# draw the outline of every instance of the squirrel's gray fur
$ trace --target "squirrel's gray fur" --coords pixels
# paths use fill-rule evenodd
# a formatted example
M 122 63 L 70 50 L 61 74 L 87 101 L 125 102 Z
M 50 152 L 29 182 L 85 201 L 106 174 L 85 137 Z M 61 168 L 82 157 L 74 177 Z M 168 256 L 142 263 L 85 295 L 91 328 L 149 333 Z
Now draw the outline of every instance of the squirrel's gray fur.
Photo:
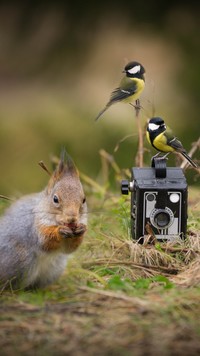
M 67 164 L 61 161 L 50 179 L 48 186 L 41 192 L 25 196 L 18 200 L 10 206 L 0 219 L 0 282 L 2 286 L 17 288 L 24 288 L 43 287 L 55 281 L 64 270 L 70 253 L 74 251 L 79 245 L 86 230 L 87 218 L 87 208 L 81 183 L 75 166 Z M 58 209 L 53 200 L 55 195 L 59 196 L 60 204 Z M 55 228 L 55 237 L 50 230 Z

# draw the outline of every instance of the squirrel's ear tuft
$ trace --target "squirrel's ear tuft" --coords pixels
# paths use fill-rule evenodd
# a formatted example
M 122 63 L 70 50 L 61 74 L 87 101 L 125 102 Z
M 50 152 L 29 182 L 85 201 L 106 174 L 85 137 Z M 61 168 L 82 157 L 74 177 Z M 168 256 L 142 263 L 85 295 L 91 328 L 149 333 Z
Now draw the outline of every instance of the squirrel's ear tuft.
M 60 177 L 65 174 L 67 173 L 71 173 L 69 174 L 79 176 L 78 170 L 75 165 L 71 157 L 66 151 L 64 148 L 61 153 L 60 161 L 57 168 L 58 174 Z
M 64 175 L 70 174 L 71 176 L 78 177 L 79 175 L 78 169 L 76 167 L 72 159 L 65 149 L 64 148 L 61 152 L 60 160 L 59 161 L 56 168 L 51 177 L 49 181 L 48 187 L 48 191 L 52 189 L 56 182 L 62 179 Z
M 65 158 L 66 154 L 66 150 L 64 149 L 62 149 L 61 153 L 60 160 L 56 168 L 55 173 L 59 176 L 63 174 L 63 173 L 66 169 Z
M 79 176 L 79 172 L 73 160 L 70 155 L 67 154 L 66 159 L 67 171 L 71 173 L 72 175 Z

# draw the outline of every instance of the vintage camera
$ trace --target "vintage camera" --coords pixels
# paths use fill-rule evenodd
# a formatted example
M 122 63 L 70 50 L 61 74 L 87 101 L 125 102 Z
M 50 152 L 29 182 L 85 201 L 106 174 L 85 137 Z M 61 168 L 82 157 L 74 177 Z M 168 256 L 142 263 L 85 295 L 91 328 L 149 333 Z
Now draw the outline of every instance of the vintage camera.
M 166 158 L 154 158 L 152 161 L 152 168 L 132 168 L 132 178 L 130 182 L 123 180 L 121 186 L 122 195 L 131 192 L 131 233 L 132 237 L 142 243 L 145 236 L 149 234 L 149 231 L 152 231 L 156 238 L 161 241 L 165 240 L 173 240 L 179 237 L 184 238 L 186 234 L 187 218 L 187 183 L 184 175 L 182 169 L 178 168 L 166 168 Z

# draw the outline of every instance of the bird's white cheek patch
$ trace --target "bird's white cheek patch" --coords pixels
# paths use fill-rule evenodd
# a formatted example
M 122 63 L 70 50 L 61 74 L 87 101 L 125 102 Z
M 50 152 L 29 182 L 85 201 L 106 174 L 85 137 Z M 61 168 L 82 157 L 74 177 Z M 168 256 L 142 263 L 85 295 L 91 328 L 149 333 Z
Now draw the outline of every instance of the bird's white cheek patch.
M 128 73 L 133 74 L 139 73 L 141 68 L 140 64 L 139 66 L 138 64 L 137 66 L 135 66 L 128 70 Z
M 148 127 L 149 125 L 149 130 L 152 131 L 153 131 L 157 130 L 160 126 L 156 124 L 152 123 L 149 123 Z

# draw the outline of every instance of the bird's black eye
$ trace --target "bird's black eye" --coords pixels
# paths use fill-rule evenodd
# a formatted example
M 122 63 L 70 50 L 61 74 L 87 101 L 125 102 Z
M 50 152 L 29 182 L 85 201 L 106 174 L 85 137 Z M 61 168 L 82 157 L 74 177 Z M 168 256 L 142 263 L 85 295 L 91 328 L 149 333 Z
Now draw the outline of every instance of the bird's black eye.
M 86 202 L 86 198 L 84 196 L 82 203 L 84 204 Z
M 59 199 L 57 195 L 55 193 L 53 197 L 53 201 L 56 205 L 57 204 L 59 203 Z

